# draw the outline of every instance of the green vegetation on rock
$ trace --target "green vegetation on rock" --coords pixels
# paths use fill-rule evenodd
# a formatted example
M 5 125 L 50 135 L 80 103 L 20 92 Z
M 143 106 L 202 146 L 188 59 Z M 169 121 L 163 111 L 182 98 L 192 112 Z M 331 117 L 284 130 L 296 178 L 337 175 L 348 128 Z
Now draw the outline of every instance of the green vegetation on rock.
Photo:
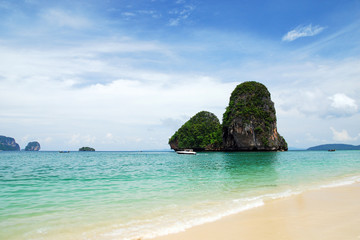
M 229 105 L 226 109 L 226 111 L 223 116 L 223 126 L 228 127 L 233 120 L 237 117 L 241 117 L 243 122 L 248 123 L 253 120 L 258 119 L 264 120 L 264 128 L 269 128 L 271 123 L 276 120 L 275 113 L 275 107 L 267 102 L 270 100 L 270 94 L 266 87 L 262 84 L 257 82 L 252 81 L 250 82 L 245 82 L 238 85 L 232 93 L 230 99 Z M 259 126 L 254 131 L 262 131 L 266 130 Z
M 205 150 L 220 150 L 222 145 L 222 135 L 221 126 L 218 118 L 212 113 L 205 111 L 201 111 L 194 116 L 189 120 L 170 138 L 169 143 L 172 149 L 176 150 L 190 148 L 198 151 Z
M 264 151 L 287 150 L 287 144 L 284 138 L 278 134 L 276 125 L 276 114 L 274 104 L 271 100 L 270 91 L 262 84 L 254 81 L 250 81 L 238 85 L 234 90 L 231 95 L 228 106 L 223 116 L 223 136 L 224 150 L 235 151 Z
M 95 151 L 95 149 L 90 147 L 82 147 L 78 150 L 81 151 Z

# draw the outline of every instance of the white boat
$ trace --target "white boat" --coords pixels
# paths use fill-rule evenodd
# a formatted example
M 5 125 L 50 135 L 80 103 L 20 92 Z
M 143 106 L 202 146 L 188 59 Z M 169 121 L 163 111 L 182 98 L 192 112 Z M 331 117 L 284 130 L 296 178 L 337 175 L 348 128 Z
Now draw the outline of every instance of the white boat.
M 175 151 L 179 154 L 183 154 L 196 155 L 196 151 L 195 153 L 192 149 L 185 149 L 182 151 Z

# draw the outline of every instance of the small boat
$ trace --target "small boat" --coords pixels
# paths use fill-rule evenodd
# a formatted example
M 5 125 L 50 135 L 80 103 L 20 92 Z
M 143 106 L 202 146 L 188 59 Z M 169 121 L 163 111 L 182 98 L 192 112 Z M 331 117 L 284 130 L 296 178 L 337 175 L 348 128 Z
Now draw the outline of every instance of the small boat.
M 193 149 L 185 149 L 182 151 L 176 151 L 176 153 L 181 154 L 197 155 L 196 154 L 196 153 L 197 152 L 193 151 Z
M 71 151 L 59 151 L 59 153 L 69 153 Z
M 330 149 L 327 151 L 331 152 L 335 152 L 336 150 L 334 149 Z

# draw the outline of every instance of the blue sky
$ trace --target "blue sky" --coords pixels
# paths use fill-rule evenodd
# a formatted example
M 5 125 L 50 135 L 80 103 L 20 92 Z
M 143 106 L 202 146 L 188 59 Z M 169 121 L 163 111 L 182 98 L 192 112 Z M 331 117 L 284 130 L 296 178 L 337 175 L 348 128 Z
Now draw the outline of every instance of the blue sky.
M 168 148 L 167 141 L 174 131 L 193 115 L 202 110 L 212 111 L 221 119 L 231 93 L 237 84 L 246 81 L 258 81 L 266 85 L 270 91 L 277 111 L 278 129 L 292 147 L 304 148 L 319 144 L 340 142 L 359 145 L 360 139 L 359 91 L 360 87 L 360 1 L 202 1 L 198 0 L 100 1 L 44 1 L 38 0 L 8 1 L 0 0 L 0 117 L 0 135 L 11 136 L 24 148 L 28 141 L 38 140 L 44 150 L 75 150 L 82 146 L 91 146 L 99 150 L 143 150 Z

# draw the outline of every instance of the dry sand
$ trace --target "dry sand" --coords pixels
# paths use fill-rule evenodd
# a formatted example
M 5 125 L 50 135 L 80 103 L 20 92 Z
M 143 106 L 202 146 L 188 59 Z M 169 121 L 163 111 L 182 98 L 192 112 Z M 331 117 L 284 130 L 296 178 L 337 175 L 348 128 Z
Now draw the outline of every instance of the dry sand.
M 346 240 L 351 239 L 360 240 L 360 183 L 351 185 L 310 191 L 297 195 L 286 198 L 266 202 L 264 206 L 242 212 L 238 214 L 226 217 L 218 221 L 194 227 L 184 232 L 179 233 L 157 238 L 157 240 L 259 240 L 277 240 L 286 239 L 297 240 L 301 239 L 312 240 Z

